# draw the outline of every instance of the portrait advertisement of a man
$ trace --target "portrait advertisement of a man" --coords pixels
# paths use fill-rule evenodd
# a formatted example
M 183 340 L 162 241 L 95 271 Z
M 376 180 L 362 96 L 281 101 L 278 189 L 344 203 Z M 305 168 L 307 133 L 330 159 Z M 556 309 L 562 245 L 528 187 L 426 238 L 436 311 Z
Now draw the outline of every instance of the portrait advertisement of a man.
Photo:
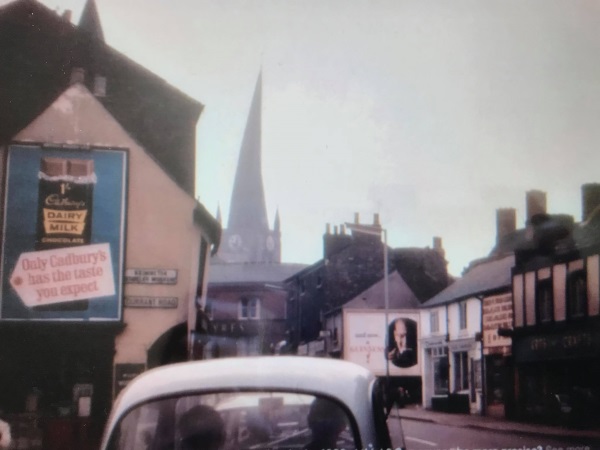
M 397 367 L 404 368 L 415 366 L 417 363 L 417 324 L 414 320 L 406 318 L 397 318 L 388 325 L 387 335 L 386 358 L 390 361 Z

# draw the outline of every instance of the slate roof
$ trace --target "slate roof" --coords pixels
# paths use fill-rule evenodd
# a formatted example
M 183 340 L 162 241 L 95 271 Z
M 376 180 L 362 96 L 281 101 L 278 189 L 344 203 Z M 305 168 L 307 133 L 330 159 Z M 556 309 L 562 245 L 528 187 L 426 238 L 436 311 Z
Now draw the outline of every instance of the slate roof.
M 286 279 L 305 268 L 305 264 L 283 263 L 229 263 L 225 264 L 211 264 L 209 271 L 209 281 L 211 285 L 222 284 L 265 283 L 281 283 Z
M 421 305 L 418 299 L 396 269 L 388 278 L 389 288 L 389 309 L 412 309 L 417 308 Z M 385 281 L 382 279 L 347 303 L 342 307 L 345 309 L 385 309 Z
M 35 0 L 17 0 L 0 8 L 0 144 L 7 143 L 52 103 L 69 86 L 72 69 L 78 67 L 85 69 L 85 85 L 92 93 L 95 75 L 106 77 L 106 96 L 97 98 L 127 132 L 149 152 L 172 178 L 188 193 L 195 196 L 195 129 L 203 106 L 168 84 L 162 79 L 105 44 L 98 33 L 99 25 L 83 21 L 88 31 L 76 27 L 69 21 Z M 90 12 L 86 17 L 94 16 Z
M 499 259 L 493 259 L 482 262 L 474 266 L 460 278 L 452 284 L 424 303 L 421 307 L 431 307 L 450 303 L 477 295 L 490 294 L 496 291 L 500 291 L 504 289 L 509 289 L 512 283 L 511 276 L 511 270 L 515 263 L 515 258 L 513 254 Z
M 401 248 L 392 250 L 392 262 L 408 286 L 412 291 L 420 302 L 426 301 L 448 286 L 449 280 L 447 269 L 447 263 L 442 255 L 434 249 L 426 248 Z

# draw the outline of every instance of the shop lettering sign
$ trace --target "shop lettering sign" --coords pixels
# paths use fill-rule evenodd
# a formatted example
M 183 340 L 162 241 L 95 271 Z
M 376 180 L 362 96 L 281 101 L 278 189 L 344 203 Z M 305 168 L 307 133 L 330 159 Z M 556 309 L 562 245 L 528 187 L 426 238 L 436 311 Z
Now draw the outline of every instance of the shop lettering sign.
M 30 308 L 42 307 L 47 305 L 70 302 L 85 299 L 91 299 L 115 295 L 115 285 L 109 244 L 94 244 L 81 246 L 21 253 L 10 277 L 10 284 L 25 305 Z
M 591 331 L 573 331 L 555 335 L 542 335 L 530 336 L 519 339 L 515 344 L 515 355 L 518 361 L 536 361 L 544 359 L 557 359 L 597 355 L 600 350 L 600 333 Z
M 513 308 L 511 295 L 500 295 L 502 296 L 488 297 L 483 300 L 483 340 L 485 348 L 500 347 L 507 347 L 511 345 L 511 341 L 509 337 L 503 337 L 498 335 L 498 328 L 512 328 L 513 316 Z
M 162 284 L 173 285 L 177 283 L 177 269 L 127 269 L 125 273 L 125 282 L 131 284 Z
M 135 297 L 126 297 L 124 300 L 124 306 L 131 308 L 146 308 L 169 309 L 173 309 L 178 307 L 178 297 L 159 297 L 137 296 Z
M 136 377 L 142 373 L 146 370 L 145 364 L 141 363 L 123 363 L 121 364 L 115 364 L 114 389 L 115 397 Z

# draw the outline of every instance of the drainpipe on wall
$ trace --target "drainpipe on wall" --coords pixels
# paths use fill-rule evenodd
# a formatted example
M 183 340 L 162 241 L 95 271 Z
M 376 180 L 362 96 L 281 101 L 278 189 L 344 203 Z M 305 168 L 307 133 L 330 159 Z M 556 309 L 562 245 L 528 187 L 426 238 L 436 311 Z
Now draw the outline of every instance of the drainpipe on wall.
M 475 335 L 480 344 L 481 371 L 481 416 L 486 416 L 486 394 L 485 363 L 484 350 L 483 327 L 483 304 L 484 296 L 480 295 L 475 296 L 480 302 L 481 307 L 480 310 L 480 329 L 479 336 Z

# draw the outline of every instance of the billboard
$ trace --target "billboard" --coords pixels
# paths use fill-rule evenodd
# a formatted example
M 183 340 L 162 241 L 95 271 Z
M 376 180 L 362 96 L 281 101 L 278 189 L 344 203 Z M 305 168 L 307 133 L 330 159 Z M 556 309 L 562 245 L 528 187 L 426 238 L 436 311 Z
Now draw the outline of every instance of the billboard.
M 8 149 L 5 183 L 4 220 L 2 247 L 2 286 L 0 302 L 0 320 L 120 320 L 121 312 L 127 162 L 127 151 L 117 149 L 90 150 L 86 149 L 64 149 L 36 146 L 14 145 Z
M 419 312 L 393 310 L 388 312 L 387 317 L 384 311 L 362 310 L 344 310 L 344 320 L 343 327 L 344 331 L 343 358 L 368 368 L 377 375 L 383 376 L 388 373 L 392 376 L 420 376 L 421 372 L 418 349 L 419 331 Z

